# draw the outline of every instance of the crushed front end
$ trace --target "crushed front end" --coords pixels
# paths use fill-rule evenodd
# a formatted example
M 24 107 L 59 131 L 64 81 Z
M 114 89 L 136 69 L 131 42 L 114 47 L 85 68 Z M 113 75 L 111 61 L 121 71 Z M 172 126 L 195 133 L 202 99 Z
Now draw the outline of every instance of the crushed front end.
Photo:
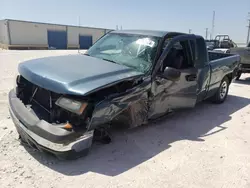
M 40 150 L 47 151 L 54 154 L 59 157 L 64 158 L 76 158 L 86 154 L 91 146 L 93 137 L 93 130 L 88 131 L 88 125 L 91 115 L 89 112 L 93 111 L 92 106 L 88 105 L 88 101 L 81 98 L 81 99 L 76 96 L 66 96 L 49 91 L 33 84 L 21 76 L 19 75 L 16 80 L 16 88 L 9 92 L 9 110 L 14 123 L 22 141 L 27 144 Z

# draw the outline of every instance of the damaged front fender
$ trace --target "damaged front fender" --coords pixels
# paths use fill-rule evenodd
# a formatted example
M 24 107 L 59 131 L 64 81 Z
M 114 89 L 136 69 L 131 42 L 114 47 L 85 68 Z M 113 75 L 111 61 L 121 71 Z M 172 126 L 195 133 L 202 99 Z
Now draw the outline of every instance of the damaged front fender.
M 117 122 L 122 121 L 122 123 L 126 123 L 129 128 L 135 127 L 147 123 L 148 115 L 148 92 L 150 89 L 150 80 L 142 82 L 142 84 L 126 91 L 118 96 L 114 97 L 109 97 L 100 102 L 95 106 L 90 123 L 89 122 L 88 130 L 92 130 L 102 125 L 110 123 L 114 120 Z M 124 119 L 125 116 L 125 121 Z

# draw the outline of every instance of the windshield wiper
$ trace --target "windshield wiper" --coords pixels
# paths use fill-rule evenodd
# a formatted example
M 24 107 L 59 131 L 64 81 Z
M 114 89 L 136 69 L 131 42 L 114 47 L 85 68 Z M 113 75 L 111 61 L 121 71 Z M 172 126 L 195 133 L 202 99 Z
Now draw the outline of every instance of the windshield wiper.
M 111 62 L 116 64 L 118 63 L 114 61 L 109 59 L 101 58 L 103 60 Z M 90 55 L 86 53 L 82 55 L 90 56 Z
M 116 64 L 118 63 L 114 61 L 109 59 L 101 58 L 103 60 L 111 62 Z

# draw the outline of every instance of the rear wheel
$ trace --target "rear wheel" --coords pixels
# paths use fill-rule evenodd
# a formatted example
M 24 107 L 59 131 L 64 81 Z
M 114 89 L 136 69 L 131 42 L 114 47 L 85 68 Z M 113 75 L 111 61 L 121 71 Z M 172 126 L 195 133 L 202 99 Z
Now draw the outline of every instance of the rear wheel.
M 226 100 L 228 93 L 229 86 L 229 82 L 228 77 L 224 77 L 222 81 L 221 82 L 220 86 L 218 90 L 212 98 L 212 101 L 218 104 L 222 103 Z

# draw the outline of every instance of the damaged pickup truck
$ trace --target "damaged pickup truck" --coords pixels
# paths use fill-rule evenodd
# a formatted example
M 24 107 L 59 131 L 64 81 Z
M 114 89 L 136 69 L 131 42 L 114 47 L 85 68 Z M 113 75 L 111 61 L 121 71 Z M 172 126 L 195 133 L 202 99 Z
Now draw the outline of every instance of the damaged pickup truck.
M 21 63 L 18 68 L 19 74 L 16 79 L 16 87 L 9 92 L 9 107 L 11 116 L 22 141 L 27 144 L 40 150 L 50 152 L 61 158 L 75 158 L 86 154 L 89 149 L 96 134 L 100 138 L 110 126 L 125 126 L 132 128 L 145 124 L 150 120 L 160 117 L 172 111 L 185 108 L 193 108 L 197 103 L 209 98 L 218 104 L 224 102 L 227 96 L 229 86 L 234 78 L 237 71 L 240 59 L 239 55 L 225 54 L 207 51 L 204 39 L 200 36 L 174 32 L 154 31 L 123 30 L 121 31 L 112 31 L 101 38 L 84 54 L 49 57 L 31 60 Z

